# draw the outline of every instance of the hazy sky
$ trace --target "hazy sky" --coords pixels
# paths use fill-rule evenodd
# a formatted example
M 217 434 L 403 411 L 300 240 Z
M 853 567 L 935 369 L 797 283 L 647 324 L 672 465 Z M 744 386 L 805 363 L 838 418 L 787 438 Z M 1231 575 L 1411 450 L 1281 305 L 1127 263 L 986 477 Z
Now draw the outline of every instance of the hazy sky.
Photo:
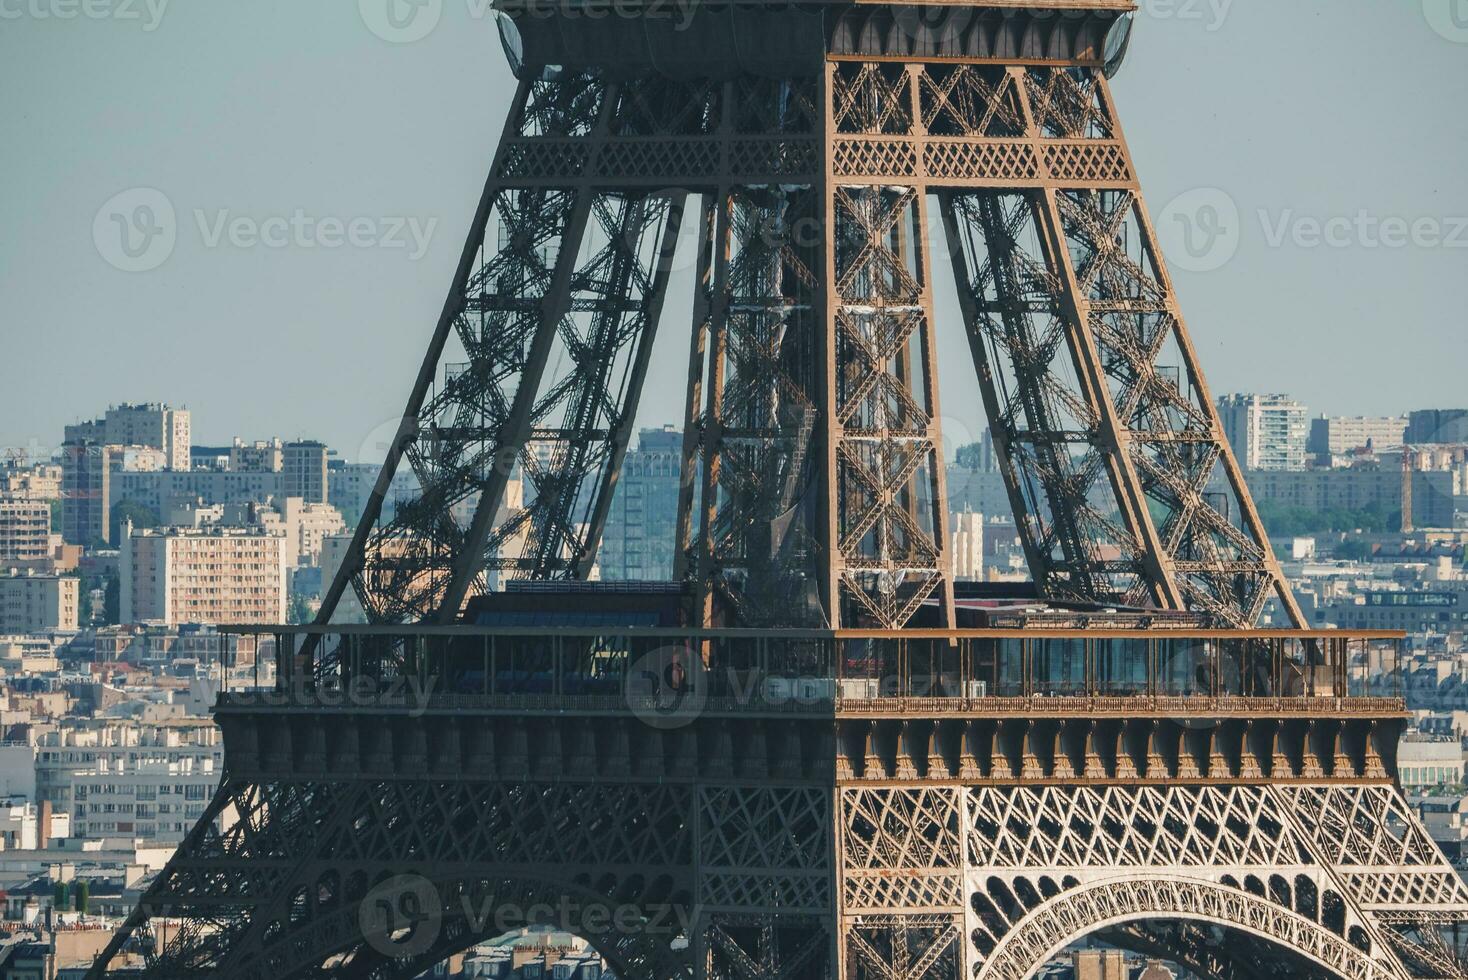
M 371 456 L 401 407 L 451 276 L 513 90 L 492 21 L 481 16 L 483 0 L 443 0 L 438 26 L 416 43 L 389 43 L 379 0 L 151 0 L 0 0 L 0 445 L 55 446 L 65 422 L 98 414 L 110 401 L 165 400 L 193 409 L 196 442 L 306 435 L 323 439 L 350 458 Z M 1468 322 L 1468 0 L 1148 0 L 1115 92 L 1154 216 L 1168 240 L 1185 312 L 1214 390 L 1288 391 L 1321 413 L 1390 413 L 1467 404 Z M 647 425 L 680 419 L 689 303 L 685 276 L 670 295 L 641 420 Z M 938 276 L 947 433 L 959 442 L 983 423 L 946 277 Z M 160 246 L 129 256 L 111 214 L 138 215 Z M 271 244 L 228 231 L 240 217 Z

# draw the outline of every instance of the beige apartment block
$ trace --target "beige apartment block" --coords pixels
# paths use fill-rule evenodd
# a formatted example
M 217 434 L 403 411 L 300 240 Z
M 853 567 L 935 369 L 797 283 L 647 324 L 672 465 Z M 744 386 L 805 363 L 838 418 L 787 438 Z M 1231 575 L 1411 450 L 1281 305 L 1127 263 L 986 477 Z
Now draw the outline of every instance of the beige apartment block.
M 37 464 L 22 468 L 8 468 L 0 471 L 0 494 L 21 498 L 50 501 L 62 499 L 63 468 L 56 464 Z
M 0 634 L 20 634 L 53 630 L 74 631 L 78 629 L 79 580 L 75 578 L 47 575 L 13 573 L 0 575 Z
M 279 533 L 283 538 L 283 559 L 287 568 L 319 565 L 322 557 L 323 542 L 327 537 L 344 533 L 347 527 L 339 511 L 329 504 L 308 502 L 296 497 L 289 497 L 276 503 L 275 508 L 259 512 L 258 519 L 261 527 L 270 532 Z
M 286 609 L 285 542 L 280 535 L 257 529 L 219 528 L 177 528 L 140 530 L 127 527 L 121 545 L 121 612 L 124 623 L 157 622 L 168 624 L 269 624 L 285 622 Z
M 51 539 L 51 504 L 44 500 L 0 497 L 0 564 L 23 562 L 43 562 L 54 554 Z

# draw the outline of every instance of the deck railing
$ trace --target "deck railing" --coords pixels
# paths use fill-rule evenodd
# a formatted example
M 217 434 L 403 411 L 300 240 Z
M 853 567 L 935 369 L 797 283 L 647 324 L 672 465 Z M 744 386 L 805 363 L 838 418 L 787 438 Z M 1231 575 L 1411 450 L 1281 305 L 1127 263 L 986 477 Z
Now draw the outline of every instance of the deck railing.
M 349 627 L 238 628 L 239 632 L 267 634 L 251 683 L 225 692 L 229 704 L 390 705 L 400 701 L 426 708 L 623 711 L 650 704 L 696 702 L 702 711 L 826 711 L 1029 714 L 1238 713 L 1378 712 L 1401 703 L 1402 633 L 1371 632 L 1123 630 L 801 631 L 678 630 L 590 627 L 586 628 Z

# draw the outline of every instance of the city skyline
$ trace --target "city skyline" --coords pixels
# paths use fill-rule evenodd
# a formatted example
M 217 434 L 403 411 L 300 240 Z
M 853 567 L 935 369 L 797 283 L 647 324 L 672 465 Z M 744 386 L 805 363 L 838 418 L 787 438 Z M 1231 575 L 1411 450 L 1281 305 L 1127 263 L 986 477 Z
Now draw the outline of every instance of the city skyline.
M 63 364 L 64 380 L 102 404 L 153 397 L 149 371 L 175 371 L 167 396 L 204 420 L 195 441 L 215 444 L 304 428 L 351 459 L 371 460 L 400 414 L 409 373 L 380 366 L 418 363 L 512 91 L 491 21 L 449 2 L 436 31 L 414 44 L 391 44 L 372 33 L 352 4 L 328 11 L 278 3 L 241 10 L 166 5 L 158 23 L 8 20 L 0 48 L 17 75 L 17 97 L 0 108 L 0 127 L 23 136 L 0 150 L 17 190 L 0 201 L 0 218 L 21 231 L 0 245 L 8 344 L 19 362 Z M 1143 4 L 1134 53 L 1115 84 L 1155 222 L 1172 245 L 1173 274 L 1214 391 L 1288 391 L 1318 414 L 1387 415 L 1453 404 L 1467 338 L 1451 287 L 1468 251 L 1454 247 L 1458 215 L 1468 215 L 1468 191 L 1452 179 L 1468 150 L 1468 134 L 1436 123 L 1432 104 L 1410 98 L 1409 85 L 1430 84 L 1448 105 L 1468 99 L 1467 43 L 1417 5 L 1318 2 L 1267 10 L 1230 4 Z M 176 210 L 178 244 L 166 262 L 151 272 L 123 273 L 99 255 L 94 226 L 111 198 L 137 188 L 159 188 Z M 968 363 L 945 262 L 936 263 L 941 389 L 949 446 L 976 440 L 984 418 L 975 391 L 952 380 Z M 0 445 L 50 444 L 72 418 L 41 371 L 14 377 Z M 653 373 L 680 373 L 686 360 L 692 236 L 685 233 L 654 356 Z M 681 391 L 650 385 L 638 425 L 682 424 Z M 299 212 L 320 248 L 248 244 L 274 220 L 291 229 Z M 369 247 L 331 247 L 323 222 L 361 219 Z M 1382 243 L 1393 222 L 1436 221 L 1436 233 L 1399 249 Z M 1413 74 L 1354 70 L 1369 58 L 1414 65 Z M 1293 66 L 1286 45 L 1311 45 L 1311 74 Z M 1210 100 L 1202 93 L 1226 76 L 1238 97 Z M 132 78 L 120 91 L 94 83 L 102 77 Z M 1364 144 L 1358 133 L 1369 117 L 1378 137 Z M 172 90 L 165 105 L 145 94 Z

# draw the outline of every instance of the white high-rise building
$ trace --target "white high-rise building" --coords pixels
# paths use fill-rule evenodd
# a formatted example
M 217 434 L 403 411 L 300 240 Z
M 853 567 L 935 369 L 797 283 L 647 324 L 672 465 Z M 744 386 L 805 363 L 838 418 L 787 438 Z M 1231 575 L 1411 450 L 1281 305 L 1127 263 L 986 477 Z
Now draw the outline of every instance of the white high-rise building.
M 1285 471 L 1305 469 L 1310 424 L 1307 407 L 1282 395 L 1234 394 L 1219 399 L 1218 406 L 1223 428 L 1241 467 L 1248 470 Z
M 223 747 L 218 728 L 210 720 L 184 720 L 153 723 L 111 719 L 67 719 L 55 730 L 43 733 L 31 749 L 36 801 L 49 801 L 57 814 L 71 814 L 73 832 L 81 838 L 134 837 L 161 843 L 178 843 L 188 833 L 217 787 L 223 761 Z M 17 766 L 26 766 L 26 755 L 15 760 Z
M 959 581 L 981 581 L 983 577 L 984 553 L 984 515 L 970 512 L 952 513 L 951 551 L 952 571 L 953 579 Z

